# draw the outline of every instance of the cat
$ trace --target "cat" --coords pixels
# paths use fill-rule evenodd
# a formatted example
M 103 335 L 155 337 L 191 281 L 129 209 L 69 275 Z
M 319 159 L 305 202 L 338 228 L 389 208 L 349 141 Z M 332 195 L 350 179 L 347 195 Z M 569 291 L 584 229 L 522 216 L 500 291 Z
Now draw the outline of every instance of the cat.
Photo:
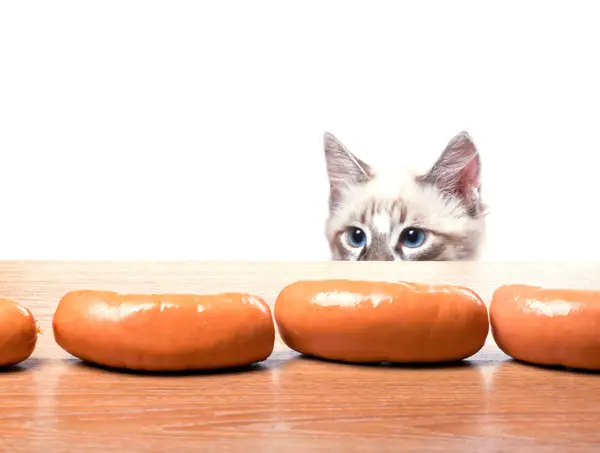
M 352 154 L 335 136 L 328 132 L 324 133 L 324 152 L 330 188 L 329 195 L 329 214 L 327 218 L 325 232 L 332 260 L 353 261 L 463 261 L 476 260 L 480 253 L 485 234 L 487 207 L 481 200 L 481 163 L 478 150 L 468 132 L 464 131 L 454 136 L 447 144 L 435 163 L 422 175 L 406 168 L 389 174 L 377 172 L 369 165 Z

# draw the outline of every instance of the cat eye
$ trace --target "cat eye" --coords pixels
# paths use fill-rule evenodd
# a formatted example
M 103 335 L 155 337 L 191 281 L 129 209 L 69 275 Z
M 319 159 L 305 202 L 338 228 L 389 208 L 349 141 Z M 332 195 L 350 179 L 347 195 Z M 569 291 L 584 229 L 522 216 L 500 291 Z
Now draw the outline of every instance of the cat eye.
M 346 230 L 345 234 L 345 238 L 348 244 L 352 247 L 356 248 L 360 248 L 365 246 L 367 241 L 367 237 L 364 231 L 357 227 L 351 227 Z
M 402 246 L 409 248 L 415 248 L 420 247 L 424 243 L 426 238 L 426 234 L 423 230 L 415 228 L 409 228 L 402 231 L 399 241 Z

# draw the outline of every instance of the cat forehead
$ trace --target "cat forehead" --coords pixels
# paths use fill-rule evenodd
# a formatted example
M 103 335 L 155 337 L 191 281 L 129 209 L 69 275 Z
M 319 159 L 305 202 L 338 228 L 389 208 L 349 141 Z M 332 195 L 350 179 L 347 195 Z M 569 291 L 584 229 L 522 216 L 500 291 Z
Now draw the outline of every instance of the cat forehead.
M 392 202 L 404 198 L 410 198 L 419 188 L 416 182 L 416 177 L 405 171 L 396 174 L 392 173 L 378 173 L 376 177 L 359 186 L 352 187 L 346 195 L 346 201 L 352 200 L 356 206 L 361 204 L 366 205 L 372 203 L 378 199 L 381 204 L 387 201 Z
M 428 211 L 439 212 L 445 208 L 445 202 L 435 188 L 424 185 L 417 181 L 417 176 L 406 170 L 401 172 L 380 173 L 365 184 L 354 187 L 345 200 L 355 213 L 364 215 L 366 211 L 371 211 L 371 218 L 381 218 L 385 213 L 391 214 L 397 218 L 403 217 L 402 213 L 405 208 L 410 208 L 422 212 L 426 216 Z
M 359 223 L 381 233 L 390 233 L 396 225 L 406 224 L 424 227 L 450 234 L 459 233 L 465 226 L 466 218 L 464 208 L 457 200 L 449 199 L 443 196 L 433 187 L 421 184 L 416 181 L 415 177 L 409 174 L 405 174 L 400 177 L 395 178 L 377 176 L 365 184 L 351 188 L 345 195 L 342 202 L 330 220 L 329 226 L 331 233 L 352 223 Z

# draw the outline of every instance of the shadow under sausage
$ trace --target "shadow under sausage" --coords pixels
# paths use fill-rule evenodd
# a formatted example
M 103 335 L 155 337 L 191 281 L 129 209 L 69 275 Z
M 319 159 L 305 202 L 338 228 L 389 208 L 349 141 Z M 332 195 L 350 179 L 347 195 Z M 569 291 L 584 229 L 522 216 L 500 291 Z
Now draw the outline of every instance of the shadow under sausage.
M 399 369 L 414 370 L 437 369 L 460 368 L 469 368 L 479 366 L 481 363 L 476 363 L 467 359 L 458 361 L 427 363 L 404 363 L 382 362 L 354 362 L 330 359 L 304 354 L 300 354 L 288 360 L 293 361 L 304 361 L 308 363 L 312 362 L 317 363 L 329 363 L 351 367 Z
M 591 370 L 575 368 L 559 365 L 549 365 L 537 364 L 530 362 L 528 362 L 510 357 L 506 362 L 512 362 L 521 366 L 526 367 L 530 369 L 537 369 L 550 371 L 560 373 L 566 373 L 588 375 L 593 375 L 600 376 L 600 370 Z
M 77 359 L 75 359 L 69 366 L 83 369 L 99 371 L 106 373 L 112 373 L 142 377 L 175 377 L 198 376 L 209 376 L 222 375 L 245 374 L 269 371 L 270 367 L 262 363 L 256 363 L 244 366 L 215 369 L 199 370 L 163 371 L 135 370 L 123 368 L 115 368 Z
M 44 364 L 44 360 L 39 358 L 34 357 L 30 357 L 24 361 L 14 365 L 2 367 L 0 367 L 0 374 L 20 373 L 32 371 L 39 368 Z

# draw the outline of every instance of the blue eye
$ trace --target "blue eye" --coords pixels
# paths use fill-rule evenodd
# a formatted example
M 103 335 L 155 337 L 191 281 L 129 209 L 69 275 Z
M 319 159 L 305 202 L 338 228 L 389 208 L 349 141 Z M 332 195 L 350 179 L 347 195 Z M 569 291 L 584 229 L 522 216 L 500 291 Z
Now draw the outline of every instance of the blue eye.
M 358 248 L 365 246 L 367 239 L 365 232 L 361 229 L 357 227 L 350 227 L 346 232 L 346 239 L 348 243 L 351 247 Z
M 403 230 L 400 236 L 400 244 L 405 247 L 410 248 L 416 248 L 421 246 L 425 242 L 426 236 L 425 232 L 423 230 L 415 228 L 410 228 Z

